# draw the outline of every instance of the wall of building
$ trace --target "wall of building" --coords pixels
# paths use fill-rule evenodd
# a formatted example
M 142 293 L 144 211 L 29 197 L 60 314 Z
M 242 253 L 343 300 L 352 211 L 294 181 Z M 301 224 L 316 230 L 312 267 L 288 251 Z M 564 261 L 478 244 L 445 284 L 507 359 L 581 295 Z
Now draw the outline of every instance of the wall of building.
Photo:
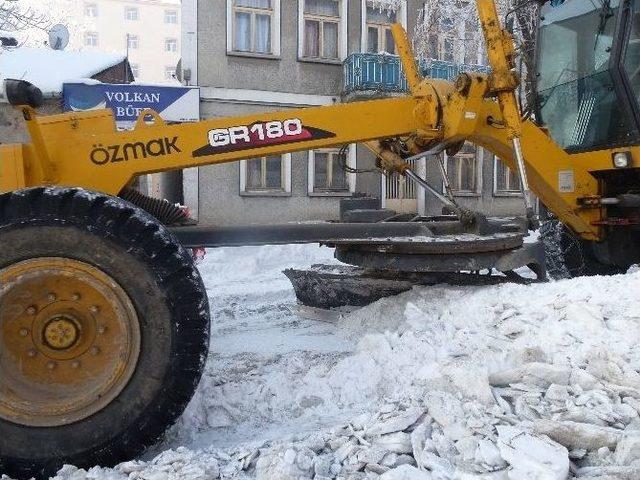
M 279 43 L 279 54 L 272 57 L 228 53 L 227 0 L 183 0 L 183 42 L 197 43 L 197 50 L 183 51 L 183 67 L 191 72 L 191 84 L 199 84 L 202 89 L 201 116 L 205 118 L 232 116 L 310 105 L 321 105 L 339 101 L 343 88 L 343 62 L 312 62 L 299 60 L 298 8 L 301 1 L 281 0 Z M 185 196 L 196 196 L 199 207 L 199 221 L 204 224 L 231 224 L 306 221 L 338 218 L 340 197 L 312 197 L 308 195 L 308 152 L 292 154 L 291 178 L 292 186 L 290 195 L 250 197 L 240 195 L 240 167 L 238 163 L 199 168 L 199 173 L 185 180 Z M 493 191 L 493 160 L 488 153 L 482 164 L 482 190 L 478 195 L 460 197 L 460 203 L 493 214 L 513 214 L 521 212 L 521 198 L 496 196 Z M 345 54 L 362 51 L 362 0 L 348 0 Z M 382 181 L 379 172 L 368 172 L 356 176 L 355 192 L 378 196 L 382 193 Z M 422 1 L 408 0 L 402 16 L 409 32 L 414 31 Z M 375 157 L 362 145 L 357 145 L 357 169 L 372 170 L 375 166 Z M 433 185 L 442 185 L 436 165 L 428 165 L 426 172 Z M 427 196 L 425 214 L 438 214 L 442 210 L 440 204 Z
M 84 17 L 80 41 L 75 40 L 77 46 L 82 49 L 97 49 L 108 52 L 127 53 L 127 34 L 138 37 L 138 48 L 128 48 L 129 59 L 134 71 L 139 73 L 135 80 L 145 82 L 167 82 L 167 69 L 175 69 L 179 61 L 182 41 L 181 24 L 181 0 L 86 0 L 79 3 L 77 15 Z M 125 14 L 127 8 L 137 8 L 139 13 L 139 20 L 127 20 Z M 97 46 L 88 46 L 84 40 L 86 34 L 97 33 Z M 176 39 L 177 47 L 175 52 L 166 51 L 164 42 L 168 39 Z M 165 22 L 165 11 L 175 11 L 177 16 L 175 24 Z M 95 6 L 97 17 L 86 16 L 91 11 L 90 6 Z

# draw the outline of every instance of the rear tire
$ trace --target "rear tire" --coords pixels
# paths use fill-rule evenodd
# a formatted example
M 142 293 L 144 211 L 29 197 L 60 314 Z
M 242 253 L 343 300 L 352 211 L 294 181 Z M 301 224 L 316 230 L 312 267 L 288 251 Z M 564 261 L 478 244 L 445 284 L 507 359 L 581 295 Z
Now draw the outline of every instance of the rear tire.
M 189 254 L 156 219 L 122 199 L 79 189 L 61 188 L 34 188 L 0 195 L 0 351 L 7 352 L 0 356 L 0 472 L 15 478 L 47 478 L 66 463 L 82 467 L 113 465 L 136 456 L 155 443 L 170 425 L 181 415 L 199 383 L 209 346 L 209 308 L 204 284 Z M 114 368 L 112 377 L 121 382 L 105 385 L 82 369 L 91 368 L 92 362 L 104 362 L 104 368 Z M 117 306 L 104 301 L 100 309 L 92 304 L 113 294 L 122 300 Z M 118 341 L 105 341 L 116 330 L 121 330 Z M 86 294 L 71 293 L 74 281 Z M 88 400 L 82 409 L 75 402 L 77 397 Z M 122 337 L 131 348 L 124 355 Z M 108 394 L 93 395 L 104 386 Z M 126 315 L 126 304 L 132 307 Z M 48 397 L 41 392 L 55 393 Z
M 598 261 L 591 250 L 591 245 L 578 237 L 559 221 L 555 219 L 549 219 L 543 223 L 540 229 L 540 239 L 545 247 L 547 272 L 550 277 L 557 280 L 582 276 L 611 275 L 624 273 L 626 269 L 613 265 L 607 265 Z

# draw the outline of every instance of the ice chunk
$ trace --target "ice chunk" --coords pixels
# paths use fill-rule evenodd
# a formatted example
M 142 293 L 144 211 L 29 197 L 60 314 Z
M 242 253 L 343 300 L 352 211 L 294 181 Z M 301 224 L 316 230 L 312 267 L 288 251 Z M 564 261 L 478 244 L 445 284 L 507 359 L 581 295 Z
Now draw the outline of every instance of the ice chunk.
M 640 434 L 636 433 L 637 434 L 627 434 L 622 437 L 617 446 L 615 452 L 615 459 L 617 464 L 622 465 L 629 465 L 636 460 L 640 459 Z
M 594 451 L 603 446 L 614 449 L 620 440 L 623 434 L 621 431 L 613 428 L 569 421 L 536 420 L 532 425 L 533 430 L 538 433 L 546 435 L 557 442 L 572 450 L 577 449 L 584 449 L 588 451 Z
M 428 472 L 420 470 L 412 466 L 408 465 L 402 465 L 398 467 L 388 471 L 380 476 L 380 480 L 432 480 L 432 475 Z
M 568 452 L 566 448 L 544 436 L 532 434 L 521 428 L 506 426 L 498 426 L 498 447 L 503 458 L 511 465 L 512 469 L 509 473 L 510 480 L 566 480 L 569 473 L 569 461 Z
M 371 436 L 380 435 L 402 431 L 413 425 L 424 413 L 423 409 L 413 407 L 397 414 L 397 415 L 373 425 L 366 429 L 367 436 Z
M 543 363 L 533 362 L 520 367 L 490 374 L 489 379 L 490 384 L 494 386 L 505 386 L 517 383 L 522 383 L 547 388 L 552 384 L 564 385 L 568 385 L 571 377 L 571 370 L 569 367 Z

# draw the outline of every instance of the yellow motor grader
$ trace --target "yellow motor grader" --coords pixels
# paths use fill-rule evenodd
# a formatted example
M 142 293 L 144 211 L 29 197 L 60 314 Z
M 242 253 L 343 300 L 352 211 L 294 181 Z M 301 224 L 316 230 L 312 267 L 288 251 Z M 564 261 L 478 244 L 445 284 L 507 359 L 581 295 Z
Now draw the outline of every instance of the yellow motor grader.
M 336 256 L 348 264 L 383 270 L 430 272 L 495 269 L 507 272 L 528 264 L 542 277 L 545 267 L 538 245 L 522 243 L 527 229 L 537 224 L 531 198 L 532 192 L 555 218 L 542 227 L 551 247 L 549 254 L 570 275 L 621 271 L 640 259 L 640 0 L 541 0 L 537 45 L 536 82 L 532 114 L 523 114 L 516 97 L 515 49 L 512 35 L 502 26 L 493 0 L 476 0 L 487 49 L 491 73 L 462 73 L 453 83 L 421 77 L 404 30 L 394 25 L 394 34 L 410 91 L 406 96 L 173 125 L 166 124 L 154 111 L 143 111 L 133 131 L 117 131 L 111 110 L 99 110 L 38 117 L 39 90 L 22 81 L 6 81 L 6 97 L 22 111 L 32 143 L 0 145 L 0 472 L 19 478 L 45 477 L 67 462 L 80 466 L 109 465 L 135 456 L 154 443 L 184 410 L 198 384 L 209 348 L 209 307 L 205 288 L 186 246 L 292 242 L 322 242 L 336 247 Z M 448 215 L 387 221 L 222 228 L 166 225 L 180 215 L 130 189 L 137 175 L 347 144 L 364 142 L 376 153 L 381 170 L 410 177 L 446 204 Z M 499 156 L 519 176 L 527 215 L 523 222 L 490 219 L 462 207 L 451 197 L 412 171 L 406 160 L 447 150 L 454 154 L 467 140 Z

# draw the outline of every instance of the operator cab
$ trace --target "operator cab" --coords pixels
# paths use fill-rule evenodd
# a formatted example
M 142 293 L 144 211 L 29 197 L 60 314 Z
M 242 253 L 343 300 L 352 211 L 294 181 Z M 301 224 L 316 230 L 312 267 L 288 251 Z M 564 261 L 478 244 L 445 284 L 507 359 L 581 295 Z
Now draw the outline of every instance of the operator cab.
M 539 119 L 556 143 L 569 152 L 580 152 L 636 144 L 640 143 L 640 0 L 552 0 L 542 5 L 538 43 L 537 61 L 538 81 L 537 87 Z

